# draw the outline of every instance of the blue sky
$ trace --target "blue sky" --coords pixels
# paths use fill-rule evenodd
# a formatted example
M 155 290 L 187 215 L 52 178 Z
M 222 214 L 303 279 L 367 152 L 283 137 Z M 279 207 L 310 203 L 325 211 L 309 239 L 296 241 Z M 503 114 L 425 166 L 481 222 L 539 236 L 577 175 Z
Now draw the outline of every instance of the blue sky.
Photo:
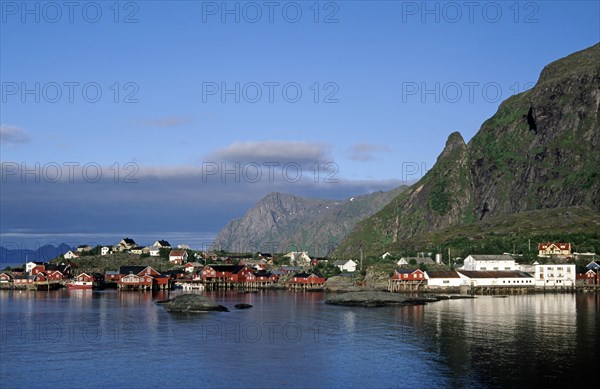
M 246 209 L 271 190 L 318 197 L 341 198 L 412 182 L 433 165 L 451 131 L 460 131 L 467 142 L 506 97 L 530 87 L 546 64 L 600 41 L 600 9 L 597 1 L 477 2 L 334 1 L 330 2 L 273 2 L 272 14 L 265 2 L 138 1 L 124 2 L 74 2 L 71 10 L 61 2 L 1 2 L 0 46 L 2 198 L 0 232 L 5 233 L 121 232 L 218 231 L 230 218 L 242 216 Z M 69 182 L 67 163 L 78 163 Z M 219 174 L 226 167 L 238 171 L 238 176 Z M 99 170 L 103 178 L 90 179 L 89 175 Z M 21 168 L 35 171 L 22 177 Z M 128 173 L 133 182 L 123 182 Z

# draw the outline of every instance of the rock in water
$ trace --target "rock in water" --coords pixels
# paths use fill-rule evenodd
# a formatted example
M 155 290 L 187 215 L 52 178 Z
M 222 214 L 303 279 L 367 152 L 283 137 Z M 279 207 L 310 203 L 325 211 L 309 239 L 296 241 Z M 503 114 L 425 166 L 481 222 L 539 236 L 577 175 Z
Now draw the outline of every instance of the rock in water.
M 424 298 L 415 298 L 387 292 L 373 291 L 365 291 L 363 292 L 353 292 L 331 295 L 327 296 L 325 303 L 335 305 L 357 306 L 370 307 L 378 307 L 392 305 L 424 305 L 428 300 Z
M 168 312 L 182 312 L 184 313 L 188 312 L 193 313 L 197 312 L 220 311 L 229 312 L 228 308 L 225 307 L 216 303 L 204 295 L 194 294 L 187 294 L 178 296 L 165 302 L 161 302 L 165 307 Z
M 252 308 L 253 306 L 249 304 L 243 303 L 239 303 L 234 306 L 237 309 L 245 309 Z

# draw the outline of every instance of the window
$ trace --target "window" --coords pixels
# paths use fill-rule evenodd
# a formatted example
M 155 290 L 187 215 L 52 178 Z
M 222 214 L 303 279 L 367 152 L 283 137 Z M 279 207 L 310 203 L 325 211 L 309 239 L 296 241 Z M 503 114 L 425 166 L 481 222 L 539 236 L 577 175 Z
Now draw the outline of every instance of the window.
M 494 267 L 493 270 L 499 270 L 499 268 L 498 267 Z
M 486 270 L 486 267 L 481 267 L 480 270 Z
M 444 280 L 443 283 L 446 283 L 444 284 L 451 282 L 448 280 Z

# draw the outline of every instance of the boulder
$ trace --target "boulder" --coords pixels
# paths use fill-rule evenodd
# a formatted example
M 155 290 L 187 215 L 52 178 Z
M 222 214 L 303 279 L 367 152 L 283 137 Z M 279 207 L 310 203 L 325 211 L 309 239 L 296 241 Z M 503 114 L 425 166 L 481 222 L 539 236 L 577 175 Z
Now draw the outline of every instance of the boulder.
M 196 294 L 184 294 L 168 300 L 160 302 L 168 312 L 178 312 L 189 313 L 216 311 L 230 311 L 225 307 L 216 303 L 204 295 Z
M 245 309 L 252 308 L 253 306 L 249 304 L 243 303 L 238 303 L 237 305 L 236 303 L 234 307 L 237 309 Z

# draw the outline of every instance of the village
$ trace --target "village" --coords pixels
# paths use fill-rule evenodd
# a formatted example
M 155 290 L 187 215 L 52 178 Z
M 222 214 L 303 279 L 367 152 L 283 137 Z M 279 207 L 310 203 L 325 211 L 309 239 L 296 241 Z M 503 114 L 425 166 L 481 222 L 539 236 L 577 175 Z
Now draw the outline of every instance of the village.
M 391 253 L 384 253 L 379 260 L 390 270 L 377 285 L 369 282 L 364 276 L 367 272 L 361 268 L 361 260 L 333 260 L 326 258 L 310 258 L 307 252 L 295 251 L 280 255 L 267 253 L 235 254 L 196 252 L 184 244 L 173 248 L 167 240 L 158 240 L 148 247 L 138 246 L 132 238 L 124 238 L 113 246 L 80 246 L 49 262 L 26 261 L 23 268 L 6 269 L 0 273 L 0 289 L 48 290 L 66 287 L 73 290 L 113 288 L 122 291 L 147 291 L 181 289 L 190 290 L 241 289 L 336 290 L 332 285 L 341 283 L 352 288 L 367 288 L 386 289 L 390 292 L 425 292 L 429 291 L 478 294 L 525 293 L 540 291 L 600 290 L 600 262 L 594 253 L 572 253 L 571 243 L 538 243 L 538 261 L 521 265 L 511 254 L 487 255 L 470 254 L 459 264 L 448 266 L 443 263 L 441 254 L 436 254 L 435 259 L 423 253 L 415 257 L 402 257 L 395 259 Z M 136 259 L 137 264 L 124 264 L 113 270 L 97 268 L 82 268 L 79 258 L 107 258 L 123 254 L 127 258 Z M 576 265 L 575 261 L 586 264 L 584 269 Z

